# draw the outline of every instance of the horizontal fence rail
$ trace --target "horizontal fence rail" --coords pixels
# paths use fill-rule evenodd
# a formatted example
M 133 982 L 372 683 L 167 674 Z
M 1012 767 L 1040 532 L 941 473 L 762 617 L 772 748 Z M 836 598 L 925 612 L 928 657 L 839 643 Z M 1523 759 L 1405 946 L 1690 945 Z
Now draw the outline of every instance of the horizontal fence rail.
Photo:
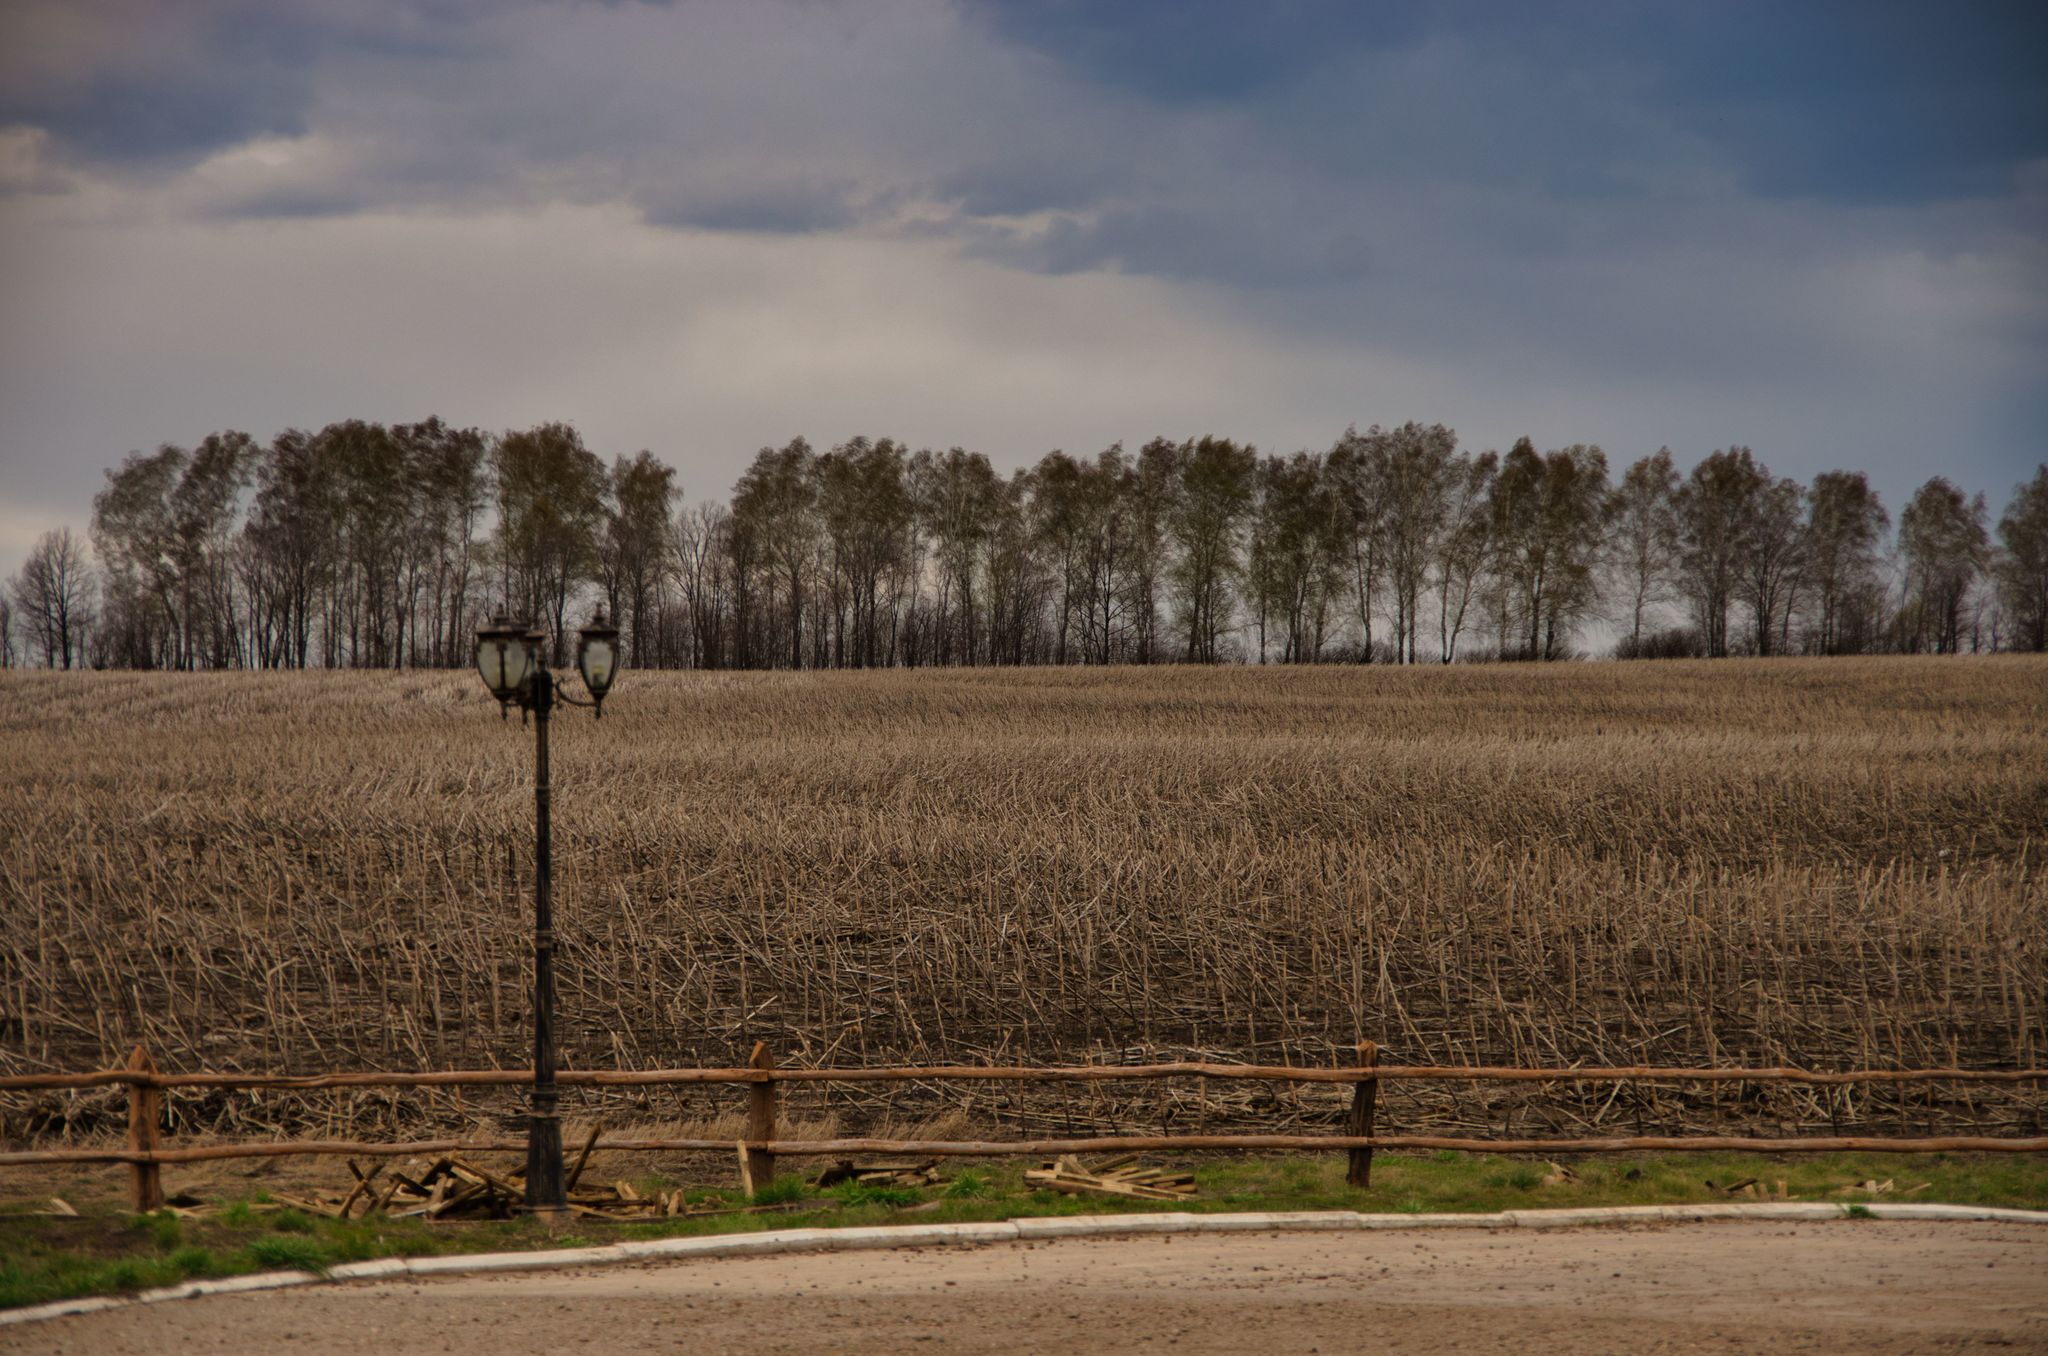
M 1270 1066 L 1176 1062 L 1141 1065 L 1019 1066 L 933 1066 L 890 1068 L 758 1068 L 741 1066 L 644 1070 L 561 1070 L 554 1076 L 561 1086 L 613 1086 L 832 1082 L 840 1083 L 944 1081 L 1089 1082 L 1187 1077 L 1353 1085 L 1362 1077 L 1358 1067 Z M 2048 1068 L 2005 1070 L 1942 1068 L 1817 1071 L 1786 1067 L 1737 1067 L 1593 1066 L 1550 1068 L 1499 1066 L 1373 1065 L 1370 1075 L 1378 1080 L 1572 1082 L 1774 1082 L 1831 1085 L 1931 1082 L 2016 1083 L 2048 1080 Z M 171 1074 L 121 1069 L 71 1074 L 0 1075 L 0 1091 L 81 1089 L 121 1085 L 162 1089 L 207 1088 L 293 1090 L 531 1085 L 532 1070 L 508 1069 L 457 1071 L 361 1072 L 303 1075 L 212 1073 Z
M 757 1045 L 747 1066 L 642 1070 L 572 1070 L 555 1075 L 561 1085 L 603 1087 L 727 1084 L 749 1087 L 749 1129 L 745 1139 L 592 1137 L 588 1147 L 613 1151 L 738 1152 L 744 1182 L 773 1181 L 775 1159 L 885 1153 L 945 1157 L 1218 1150 L 1347 1151 L 1351 1185 L 1369 1186 L 1372 1153 L 1378 1149 L 1561 1154 L 1596 1152 L 1724 1150 L 1781 1153 L 1858 1151 L 2048 1153 L 2048 1137 L 1930 1136 L 1815 1136 L 1770 1138 L 1721 1135 L 1499 1138 L 1374 1133 L 1379 1081 L 1765 1083 L 1832 1085 L 1944 1082 L 2004 1085 L 2048 1080 L 2048 1067 L 2000 1070 L 1945 1068 L 1820 1071 L 1778 1066 L 1713 1068 L 1642 1066 L 1533 1068 L 1502 1066 L 1379 1065 L 1377 1045 L 1364 1041 L 1349 1066 L 1319 1067 L 1187 1062 L 1061 1066 L 777 1067 L 766 1045 Z M 1342 1134 L 1117 1135 L 984 1141 L 860 1138 L 802 1140 L 780 1139 L 776 1087 L 781 1084 L 976 1081 L 1087 1083 L 1188 1077 L 1348 1085 L 1353 1095 Z M 531 1085 L 532 1071 L 516 1069 L 311 1074 L 162 1073 L 139 1046 L 126 1068 L 77 1073 L 0 1075 L 0 1092 L 79 1090 L 119 1086 L 128 1090 L 129 1121 L 126 1147 L 33 1149 L 0 1152 L 0 1166 L 106 1163 L 130 1164 L 135 1208 L 151 1209 L 162 1203 L 160 1165 L 303 1155 L 386 1157 L 522 1151 L 524 1139 L 454 1138 L 392 1142 L 297 1140 L 164 1147 L 159 1141 L 163 1092 L 184 1089 L 304 1090 L 366 1088 L 517 1087 Z
M 1405 1149 L 1508 1153 L 1732 1150 L 1762 1152 L 2048 1152 L 2048 1137 L 1838 1137 L 1754 1138 L 1731 1136 L 1635 1136 L 1568 1139 L 1487 1139 L 1419 1135 L 1331 1136 L 1229 1134 L 1225 1135 L 1120 1136 L 1002 1141 L 948 1141 L 869 1138 L 745 1141 L 745 1148 L 782 1157 L 814 1157 L 867 1153 L 914 1154 L 935 1157 L 998 1157 L 1021 1154 L 1253 1149 L 1304 1151 Z M 481 1152 L 525 1152 L 524 1139 L 448 1139 L 401 1142 L 313 1141 L 259 1142 L 136 1151 L 112 1148 L 0 1152 L 0 1166 L 45 1163 L 179 1163 L 302 1155 L 392 1157 Z M 734 1152 L 735 1140 L 621 1137 L 598 1138 L 593 1147 L 607 1151 Z

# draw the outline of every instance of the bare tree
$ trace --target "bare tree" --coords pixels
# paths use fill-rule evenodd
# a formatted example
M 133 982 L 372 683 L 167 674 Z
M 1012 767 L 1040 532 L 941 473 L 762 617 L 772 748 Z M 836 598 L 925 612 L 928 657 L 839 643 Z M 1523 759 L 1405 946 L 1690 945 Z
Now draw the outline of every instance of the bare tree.
M 172 497 L 179 566 L 185 596 L 184 615 L 188 626 L 187 651 L 198 661 L 218 668 L 244 663 L 235 567 L 244 496 L 261 451 L 251 435 L 231 430 L 207 436 L 194 448 Z
M 1507 601 L 1503 610 L 1525 627 L 1524 656 L 1551 660 L 1565 656 L 1568 636 L 1597 598 L 1597 569 L 1609 499 L 1605 455 L 1599 448 L 1581 444 L 1539 455 L 1526 437 L 1517 442 L 1503 461 L 1496 484 L 1492 517 L 1498 543 L 1498 569 Z
M 1055 611 L 1052 663 L 1069 663 L 1075 613 L 1087 592 L 1084 567 L 1092 521 L 1087 500 L 1091 489 L 1080 462 L 1062 451 L 1054 450 L 1041 459 L 1031 473 L 1030 488 L 1034 539 L 1045 553 L 1055 577 L 1059 602 Z
M 190 456 L 184 449 L 167 444 L 153 454 L 134 453 L 106 475 L 107 483 L 94 499 L 91 534 L 103 567 L 110 620 L 117 620 L 119 636 L 114 649 L 117 662 L 133 667 L 184 666 L 187 658 L 180 644 L 185 633 L 177 541 L 171 499 Z
M 411 486 L 410 529 L 415 545 L 408 558 L 423 578 L 407 587 L 415 596 L 408 609 L 415 617 L 423 606 L 427 612 L 430 662 L 440 665 L 466 665 L 470 659 L 478 528 L 491 494 L 486 470 L 487 440 L 477 428 L 451 428 L 432 416 L 418 425 L 400 427 L 393 432 L 407 449 Z M 411 644 L 415 663 L 419 662 L 417 640 Z
M 1306 663 L 1321 661 L 1344 580 L 1347 527 L 1339 487 L 1328 474 L 1326 458 L 1303 450 L 1290 457 L 1268 456 L 1259 462 L 1258 497 L 1248 569 L 1259 662 L 1265 662 L 1272 630 L 1281 632 L 1281 662 Z
M 729 661 L 724 636 L 728 609 L 729 511 L 717 502 L 706 502 L 687 507 L 678 517 L 675 536 L 677 575 L 687 616 L 689 660 L 700 668 L 720 668 Z
M 1668 448 L 1637 461 L 1611 490 L 1601 449 L 1583 444 L 1545 453 L 1524 437 L 1506 455 L 1461 453 L 1444 425 L 1349 428 L 1326 453 L 1267 459 L 1228 438 L 1154 439 L 1132 457 L 1119 444 L 1086 461 L 1055 451 L 1007 476 L 967 449 L 912 454 L 893 440 L 856 437 L 819 456 L 802 437 L 758 453 L 724 506 L 675 510 L 674 472 L 646 450 L 605 467 L 566 423 L 487 438 L 432 418 L 408 426 L 341 421 L 313 433 L 287 429 L 263 449 L 234 431 L 124 459 L 93 503 L 99 598 L 88 651 L 73 634 L 67 662 L 183 667 L 466 663 L 469 632 L 495 581 L 510 608 L 546 620 L 561 662 L 568 608 L 600 593 L 618 619 L 635 664 L 806 666 L 1259 660 L 1312 663 L 1330 654 L 1418 662 L 1425 608 L 1437 611 L 1435 657 L 1447 664 L 1488 613 L 1502 657 L 1563 658 L 1606 587 L 1624 652 L 1841 651 L 2048 644 L 2048 467 L 2017 490 L 1991 550 L 1984 506 L 1942 480 L 1923 488 L 1902 527 L 1899 599 L 1879 570 L 1887 514 L 1861 473 L 1827 471 L 1808 489 L 1772 475 L 1745 446 L 1713 452 L 1682 478 Z M 63 632 L 10 588 L 14 649 L 67 663 Z M 1654 636 L 1661 603 L 1684 601 L 1695 629 Z
M 92 621 L 97 586 L 84 543 L 67 526 L 45 532 L 35 543 L 7 591 L 32 644 L 40 647 L 45 667 L 69 669 L 82 660 L 83 634 Z
M 2048 464 L 2043 464 L 2030 481 L 2019 486 L 1999 525 L 2000 550 L 1996 571 L 2002 597 L 2024 648 L 2038 652 L 2048 649 Z
M 403 641 L 409 601 L 404 593 L 408 525 L 413 497 L 406 446 L 385 425 L 349 419 L 323 428 L 316 437 L 321 458 L 331 470 L 339 528 L 338 574 L 329 597 L 325 644 L 330 665 L 345 648 L 348 664 L 357 667 L 396 667 L 403 663 Z
M 1185 443 L 1179 451 L 1181 491 L 1173 498 L 1167 521 L 1168 537 L 1176 554 L 1169 575 L 1174 605 L 1184 637 L 1181 656 L 1189 662 L 1214 663 L 1218 657 L 1218 638 L 1230 619 L 1230 583 L 1239 572 L 1243 531 L 1254 504 L 1258 461 L 1256 449 L 1224 439 L 1206 437 Z
M 1050 652 L 1043 622 L 1053 588 L 1050 572 L 1036 546 L 1029 503 L 1032 478 L 1028 470 L 1018 470 L 1002 484 L 988 550 L 988 588 L 992 663 L 1015 665 L 1045 661 Z
M 1987 560 L 1988 540 L 1985 525 L 1987 510 L 1982 494 L 1971 499 L 1945 478 L 1935 477 L 1920 487 L 1900 517 L 1900 546 L 1907 565 L 1908 617 L 1906 625 L 1909 649 L 1932 647 L 1938 653 L 1956 653 L 1960 650 L 1964 605 Z
M 616 458 L 605 487 L 602 526 L 597 539 L 598 583 L 614 621 L 626 634 L 630 662 L 650 668 L 662 591 L 673 555 L 669 538 L 676 490 L 674 470 L 644 450 L 631 459 Z
M 914 506 L 906 450 L 894 440 L 856 437 L 820 456 L 815 464 L 827 597 L 831 613 L 831 662 L 841 667 L 872 667 L 887 660 L 885 612 L 893 621 L 894 595 L 889 585 L 899 571 L 908 546 Z M 948 530 L 970 535 L 986 525 L 967 526 L 948 513 Z M 979 549 L 969 543 L 969 569 Z
M 1766 475 L 1746 524 L 1743 561 L 1748 602 L 1752 616 L 1756 653 L 1762 657 L 1785 649 L 1797 590 L 1806 559 L 1807 541 L 1802 511 L 1804 493 L 1797 481 L 1789 478 L 1771 479 Z
M 1125 659 L 1149 664 L 1162 657 L 1159 630 L 1161 596 L 1167 590 L 1170 543 L 1169 528 L 1181 490 L 1181 449 L 1166 438 L 1155 438 L 1141 448 L 1133 469 L 1128 498 L 1129 512 L 1130 564 L 1127 587 L 1132 630 Z
M 260 664 L 306 668 L 311 660 L 315 622 L 325 610 L 321 601 L 339 564 L 341 514 L 338 489 L 327 454 L 329 444 L 299 429 L 278 433 L 258 467 L 253 510 L 244 531 L 249 553 L 255 644 Z
M 1136 520 L 1137 470 L 1119 443 L 1101 452 L 1093 462 L 1081 464 L 1080 503 L 1083 526 L 1079 559 L 1082 633 L 1085 662 L 1108 664 L 1127 657 L 1136 625 L 1135 567 L 1139 553 L 1138 526 Z
M 1806 531 L 1809 574 L 1819 613 L 1812 643 L 1825 656 L 1864 647 L 1873 618 L 1859 614 L 1859 600 L 1870 597 L 1875 579 L 1878 548 L 1889 522 L 1888 515 L 1862 472 L 1830 471 L 1817 475 L 1807 494 L 1808 512 Z
M 243 490 L 255 463 L 256 446 L 247 435 L 230 432 L 208 436 L 193 452 L 167 444 L 154 454 L 133 454 L 107 476 L 108 483 L 95 498 L 92 534 L 107 574 L 108 612 L 119 620 L 120 636 L 114 650 L 127 663 L 191 668 L 242 661 L 236 588 L 237 523 Z
M 1394 654 L 1397 662 L 1415 664 L 1421 620 L 1421 597 L 1447 518 L 1456 440 L 1454 432 L 1441 424 L 1426 426 L 1410 422 L 1382 435 L 1376 428 L 1366 436 L 1384 438 L 1384 478 L 1385 512 L 1381 519 L 1387 575 L 1394 608 Z
M 1498 453 L 1489 451 L 1476 457 L 1462 454 L 1452 464 L 1445 527 L 1440 539 L 1436 564 L 1439 601 L 1439 661 L 1451 664 L 1470 608 L 1494 556 L 1495 546 L 1490 502 L 1499 467 Z
M 1650 608 L 1666 599 L 1679 532 L 1676 498 L 1681 481 L 1668 446 L 1631 464 L 1610 497 L 1608 512 L 1611 523 L 1609 559 L 1629 608 L 1629 644 L 1632 652 L 1641 648 L 1645 618 Z
M 1692 608 L 1701 643 L 1710 657 L 1728 654 L 1728 612 L 1741 585 L 1746 561 L 1747 524 L 1770 474 L 1757 464 L 1749 448 L 1737 446 L 1710 454 L 1697 465 L 1681 487 L 1676 500 L 1679 525 L 1677 566 L 1679 586 Z
M 938 573 L 934 621 L 935 660 L 942 664 L 972 664 L 978 662 L 982 640 L 980 584 L 987 549 L 1002 491 L 1002 482 L 985 455 L 954 447 L 942 455 L 923 449 L 909 459 L 907 470 L 908 495 L 925 538 L 931 544 Z
M 1361 636 L 1359 659 L 1370 663 L 1374 656 L 1374 612 L 1386 567 L 1386 522 L 1389 499 L 1388 439 L 1376 425 L 1361 435 L 1353 425 L 1336 441 L 1326 459 L 1325 469 L 1340 515 L 1340 524 L 1344 539 L 1350 598 Z
M 730 540 L 760 562 L 765 575 L 781 593 L 786 642 L 783 655 L 791 668 L 803 666 L 804 603 L 816 557 L 816 483 L 812 465 L 815 455 L 807 441 L 799 436 L 780 449 L 762 447 L 735 489 L 732 502 L 734 525 Z
M 513 608 L 546 621 L 553 636 L 552 663 L 564 663 L 566 615 L 570 598 L 592 575 L 606 479 L 602 463 L 584 447 L 581 437 L 568 425 L 556 423 L 502 436 L 494 450 L 499 521 L 497 545 L 505 600 Z

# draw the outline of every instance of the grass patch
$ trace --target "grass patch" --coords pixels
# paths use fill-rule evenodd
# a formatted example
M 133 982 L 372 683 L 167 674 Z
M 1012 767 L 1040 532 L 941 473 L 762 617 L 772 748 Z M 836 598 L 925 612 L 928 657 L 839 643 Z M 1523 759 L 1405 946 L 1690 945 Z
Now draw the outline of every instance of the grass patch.
M 1789 1199 L 1843 1201 L 1853 1217 L 1870 1214 L 1846 1188 L 1870 1180 L 1895 1184 L 1881 1199 L 2048 1208 L 2048 1159 L 2035 1155 L 1915 1155 L 1839 1154 L 1783 1157 L 1714 1153 L 1574 1159 L 1569 1180 L 1540 1160 L 1444 1152 L 1414 1156 L 1383 1154 L 1374 1161 L 1372 1188 L 1346 1186 L 1343 1157 L 1206 1157 L 1179 1161 L 1195 1170 L 1199 1194 L 1186 1204 L 1064 1195 L 1025 1187 L 1022 1159 L 954 1168 L 951 1182 L 927 1189 L 846 1183 L 819 1194 L 798 1177 L 780 1178 L 754 1197 L 753 1204 L 803 1204 L 804 1208 L 766 1213 L 729 1213 L 625 1223 L 580 1218 L 573 1233 L 551 1233 L 533 1219 L 431 1225 L 419 1219 L 338 1221 L 295 1210 L 257 1209 L 261 1200 L 235 1201 L 211 1216 L 193 1218 L 89 1208 L 75 1220 L 0 1214 L 0 1308 L 270 1270 L 324 1271 L 342 1263 L 383 1257 L 505 1251 L 794 1227 L 875 1225 L 902 1222 L 957 1222 L 1174 1209 L 1202 1212 L 1340 1209 L 1386 1212 L 1488 1212 L 1512 1208 L 1694 1203 L 1730 1199 L 1719 1187 L 1751 1177 L 1773 1188 L 1783 1180 Z M 740 1205 L 739 1193 L 700 1188 L 687 1194 L 696 1206 Z
M 827 1189 L 826 1194 L 849 1206 L 875 1205 L 898 1208 L 921 1204 L 925 1198 L 924 1190 L 916 1187 L 867 1184 L 856 1181 L 847 1181 Z
M 177 1249 L 171 1253 L 168 1260 L 185 1278 L 195 1278 L 216 1274 L 219 1264 L 211 1250 L 195 1246 L 185 1246 Z
M 749 1199 L 752 1204 L 759 1205 L 785 1204 L 803 1199 L 811 1194 L 811 1188 L 801 1177 L 786 1176 L 777 1178 L 754 1192 Z
M 985 1173 L 970 1169 L 962 1172 L 952 1181 L 945 1185 L 943 1193 L 946 1198 L 956 1200 L 985 1198 L 993 1195 L 993 1189 L 988 1177 Z
M 244 1249 L 252 1260 L 266 1268 L 324 1272 L 334 1264 L 334 1254 L 324 1242 L 313 1238 L 288 1235 L 252 1239 Z

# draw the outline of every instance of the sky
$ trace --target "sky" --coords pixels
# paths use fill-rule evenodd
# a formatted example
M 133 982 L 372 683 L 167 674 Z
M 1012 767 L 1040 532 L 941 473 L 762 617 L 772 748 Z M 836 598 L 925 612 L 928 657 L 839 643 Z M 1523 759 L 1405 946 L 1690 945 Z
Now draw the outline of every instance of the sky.
M 0 572 L 11 572 L 42 529 L 85 524 L 105 471 L 127 454 L 233 427 L 262 437 L 347 417 L 514 428 L 567 419 L 605 459 L 646 448 L 676 466 L 687 498 L 723 498 L 755 450 L 801 434 L 822 447 L 859 434 L 985 451 L 1000 467 L 1164 436 L 1231 435 L 1273 453 L 1328 446 L 1348 424 L 1445 422 L 1470 449 L 1598 443 L 1616 468 L 1668 444 L 1683 464 L 1738 442 L 1780 474 L 1867 470 L 1894 512 L 1929 475 L 1945 475 L 1998 506 L 2048 453 L 2048 5 L 1744 0 L 1535 4 L 1284 0 L 737 0 L 654 4 L 508 0 L 9 0 L 0 10 Z

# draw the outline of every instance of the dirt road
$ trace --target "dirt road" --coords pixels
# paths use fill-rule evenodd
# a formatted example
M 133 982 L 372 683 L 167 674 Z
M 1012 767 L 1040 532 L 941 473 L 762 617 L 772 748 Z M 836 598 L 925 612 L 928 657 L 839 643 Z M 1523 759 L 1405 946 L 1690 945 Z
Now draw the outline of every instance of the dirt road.
M 1984 1349 L 2048 1351 L 2048 1231 L 2022 1226 L 1872 1222 L 1845 1224 L 1715 1224 L 1641 1228 L 1182 1236 L 717 1260 L 274 1292 L 141 1306 L 0 1333 L 0 1352 L 62 1352 L 88 1356 L 158 1356 L 166 1352 L 516 1353 L 520 1352 L 711 1353 L 1288 1352 L 1919 1352 Z

